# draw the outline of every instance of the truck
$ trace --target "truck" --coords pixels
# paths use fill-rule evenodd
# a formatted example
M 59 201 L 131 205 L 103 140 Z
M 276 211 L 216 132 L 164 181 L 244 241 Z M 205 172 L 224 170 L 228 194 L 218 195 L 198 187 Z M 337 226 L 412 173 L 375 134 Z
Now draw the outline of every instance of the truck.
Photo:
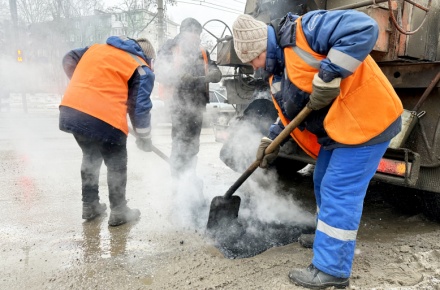
M 384 187 L 384 199 L 406 212 L 422 211 L 430 220 L 440 221 L 440 91 L 439 87 L 440 71 L 440 0 L 422 0 L 416 2 L 409 0 L 247 0 L 244 13 L 266 23 L 284 16 L 289 12 L 300 15 L 312 10 L 321 9 L 329 10 L 354 9 L 364 12 L 375 20 L 379 27 L 379 36 L 371 55 L 395 89 L 405 109 L 402 115 L 402 131 L 392 141 L 381 161 L 373 180 L 381 183 Z M 260 138 L 267 133 L 269 126 L 277 119 L 277 113 L 273 105 L 267 82 L 260 71 L 254 72 L 252 67 L 241 62 L 235 53 L 231 29 L 222 20 L 210 20 L 225 26 L 221 35 L 215 36 L 217 40 L 215 47 L 218 65 L 233 68 L 233 73 L 225 75 L 222 81 L 226 88 L 228 101 L 236 107 L 237 115 L 226 124 L 220 124 L 215 132 L 221 134 L 222 147 L 220 153 L 221 160 L 235 171 L 243 171 L 253 161 Z M 307 166 L 313 166 L 315 160 L 307 155 L 291 138 L 282 147 L 274 166 L 281 175 L 289 175 Z M 250 137 L 249 132 L 257 133 Z

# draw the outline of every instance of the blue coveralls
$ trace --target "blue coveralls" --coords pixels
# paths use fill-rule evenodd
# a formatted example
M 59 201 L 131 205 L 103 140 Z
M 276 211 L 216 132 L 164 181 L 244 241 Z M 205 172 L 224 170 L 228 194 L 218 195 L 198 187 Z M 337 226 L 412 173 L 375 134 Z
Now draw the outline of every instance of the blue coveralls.
M 325 131 L 323 121 L 329 108 L 314 111 L 300 129 L 305 128 L 316 135 L 321 146 L 314 173 L 314 187 L 317 205 L 317 226 L 313 250 L 314 254 L 312 261 L 315 267 L 324 272 L 337 277 L 347 278 L 350 276 L 355 249 L 357 232 L 362 214 L 364 198 L 370 181 L 376 171 L 377 167 L 391 140 L 400 131 L 401 125 L 400 116 L 383 132 L 367 142 L 357 145 L 345 145 L 332 140 Z M 319 63 L 319 75 L 326 83 L 338 77 L 343 79 L 351 75 L 359 64 L 365 59 L 375 44 L 378 32 L 376 23 L 364 14 L 354 11 L 318 11 L 307 12 L 302 18 L 302 26 L 307 42 L 312 50 L 322 55 L 327 55 L 332 48 L 345 63 L 339 63 L 326 58 Z M 281 82 L 281 90 L 273 96 L 286 117 L 292 120 L 309 99 L 309 94 L 301 90 L 292 83 L 286 75 L 284 68 L 285 62 L 281 42 L 286 39 L 296 39 L 291 29 L 283 29 L 299 17 L 288 13 L 283 28 L 268 26 L 268 43 L 266 65 L 266 71 L 274 75 L 274 79 Z M 268 137 L 273 140 L 285 126 L 279 122 L 271 126 Z M 280 31 L 278 40 L 274 37 Z

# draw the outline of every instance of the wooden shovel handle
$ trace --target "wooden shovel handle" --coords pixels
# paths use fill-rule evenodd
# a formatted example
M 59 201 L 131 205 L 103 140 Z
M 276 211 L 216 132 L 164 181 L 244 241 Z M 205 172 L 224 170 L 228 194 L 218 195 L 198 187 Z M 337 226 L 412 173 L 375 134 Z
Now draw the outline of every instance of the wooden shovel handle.
M 283 140 L 287 138 L 294 129 L 309 115 L 312 110 L 306 106 L 300 112 L 282 131 L 271 143 L 265 150 L 265 154 L 272 153 L 280 145 Z M 234 193 L 242 184 L 259 166 L 261 160 L 255 160 L 228 190 L 223 197 L 228 200 Z

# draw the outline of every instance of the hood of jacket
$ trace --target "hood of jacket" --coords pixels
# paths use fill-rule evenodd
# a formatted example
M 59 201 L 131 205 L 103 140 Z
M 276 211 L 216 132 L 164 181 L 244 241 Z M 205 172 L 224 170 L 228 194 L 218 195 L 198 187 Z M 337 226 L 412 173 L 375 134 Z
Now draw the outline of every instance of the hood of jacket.
M 146 57 L 141 48 L 134 39 L 129 38 L 122 36 L 110 36 L 107 40 L 106 42 L 107 44 L 117 48 L 128 52 L 131 53 L 140 57 L 148 63 L 150 63 L 150 59 Z
M 284 54 L 282 49 L 279 45 L 277 41 L 276 32 L 274 28 L 270 24 L 267 29 L 268 29 L 267 49 L 266 52 L 266 64 L 265 71 L 272 75 L 277 76 L 281 76 L 284 71 Z

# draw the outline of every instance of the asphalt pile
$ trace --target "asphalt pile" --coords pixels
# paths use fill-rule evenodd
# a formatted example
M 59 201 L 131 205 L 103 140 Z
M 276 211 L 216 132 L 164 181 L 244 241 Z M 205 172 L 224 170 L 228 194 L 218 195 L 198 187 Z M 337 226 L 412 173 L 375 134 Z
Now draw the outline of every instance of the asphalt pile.
M 282 246 L 298 241 L 298 237 L 303 233 L 313 233 L 314 229 L 308 226 L 299 224 L 289 225 L 272 222 L 273 223 L 265 223 L 258 220 L 242 220 L 238 219 L 228 224 L 221 225 L 207 233 L 214 245 L 226 258 L 233 259 L 249 258 L 257 255 L 271 248 Z

